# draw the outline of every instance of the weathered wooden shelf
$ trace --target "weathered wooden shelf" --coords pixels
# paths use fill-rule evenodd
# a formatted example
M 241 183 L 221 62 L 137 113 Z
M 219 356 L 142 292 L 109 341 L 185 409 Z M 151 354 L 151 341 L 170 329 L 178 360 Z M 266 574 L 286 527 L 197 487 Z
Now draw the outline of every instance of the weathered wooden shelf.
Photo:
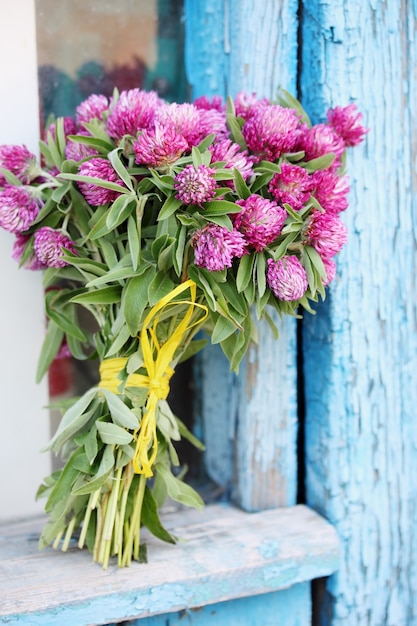
M 62 624 L 92 625 L 135 619 L 285 589 L 295 584 L 331 574 L 338 568 L 339 546 L 335 531 L 324 519 L 303 505 L 254 513 L 246 513 L 230 505 L 216 504 L 209 506 L 201 513 L 189 509 L 165 514 L 164 523 L 181 541 L 173 546 L 147 536 L 149 564 L 134 563 L 129 569 L 119 569 L 114 563 L 105 571 L 91 560 L 91 554 L 72 546 L 66 554 L 50 549 L 38 551 L 37 543 L 40 530 L 44 522 L 44 518 L 0 526 L 0 623 L 51 626 Z

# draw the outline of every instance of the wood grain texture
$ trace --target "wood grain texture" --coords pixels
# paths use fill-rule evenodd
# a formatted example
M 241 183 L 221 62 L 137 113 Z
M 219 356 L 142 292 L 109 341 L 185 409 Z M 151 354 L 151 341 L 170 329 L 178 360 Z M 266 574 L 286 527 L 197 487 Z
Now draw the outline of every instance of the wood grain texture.
M 295 504 L 297 478 L 296 447 L 297 427 L 295 325 L 294 320 L 284 320 L 280 327 L 280 338 L 276 343 L 266 323 L 261 325 L 259 345 L 252 347 L 238 378 L 229 373 L 226 360 L 216 348 L 205 350 L 199 358 L 198 371 L 205 444 L 207 448 L 206 465 L 209 476 L 233 494 L 233 499 L 247 510 L 253 510 Z M 279 85 L 294 92 L 296 83 L 297 61 L 297 3 L 292 0 L 268 1 L 255 3 L 248 0 L 218 0 L 214 2 L 197 2 L 186 0 L 186 65 L 193 98 L 203 95 L 235 95 L 240 91 L 256 92 L 258 96 L 274 96 Z
M 91 561 L 91 555 L 73 546 L 66 554 L 54 550 L 37 551 L 37 541 L 44 519 L 0 527 L 0 622 L 30 626 L 71 626 L 98 625 L 179 611 L 280 590 L 332 573 L 338 567 L 339 549 L 336 532 L 325 520 L 303 505 L 251 514 L 226 505 L 211 505 L 202 514 L 189 509 L 164 515 L 164 523 L 181 540 L 175 547 L 150 538 L 148 544 L 149 564 L 134 563 L 129 569 L 109 568 L 106 572 Z M 305 608 L 310 605 L 307 596 Z
M 319 623 L 332 625 L 411 626 L 417 623 L 417 438 L 416 415 L 417 400 L 416 245 L 416 150 L 417 144 L 416 93 L 416 3 L 397 0 L 338 0 L 332 3 L 316 0 L 304 2 L 302 99 L 314 122 L 324 119 L 327 107 L 356 101 L 371 129 L 365 144 L 348 156 L 352 190 L 345 220 L 350 232 L 349 242 L 338 261 L 339 274 L 316 318 L 304 320 L 304 345 L 307 417 L 306 432 L 307 485 L 308 503 L 334 523 L 344 546 L 340 571 L 327 582 Z
M 146 618 L 129 623 L 129 626 L 258 626 L 311 626 L 311 610 L 310 587 L 309 583 L 301 583 L 279 592 L 259 595 L 206 606 L 179 612 L 174 614 L 166 614 L 161 622 L 161 616 Z

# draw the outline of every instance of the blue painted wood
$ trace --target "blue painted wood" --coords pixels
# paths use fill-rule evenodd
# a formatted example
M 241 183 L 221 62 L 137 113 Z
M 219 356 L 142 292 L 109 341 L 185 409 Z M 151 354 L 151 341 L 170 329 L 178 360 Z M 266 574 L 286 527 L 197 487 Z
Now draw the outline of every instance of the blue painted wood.
M 411 626 L 417 624 L 417 432 L 416 422 L 417 386 L 416 280 L 417 257 L 416 166 L 417 134 L 416 44 L 417 10 L 416 2 L 368 0 L 310 0 L 304 3 L 303 29 L 302 100 L 315 122 L 323 118 L 329 105 L 357 102 L 371 131 L 364 146 L 348 156 L 352 189 L 349 209 L 345 216 L 351 237 L 338 262 L 339 274 L 316 318 L 304 320 L 304 347 L 307 415 L 306 434 L 307 487 L 308 503 L 327 517 L 334 524 L 344 545 L 340 572 L 327 581 L 319 623 L 334 626 Z
M 285 320 L 280 326 L 282 338 L 276 343 L 267 325 L 261 325 L 259 346 L 253 346 L 237 379 L 228 372 L 227 362 L 216 347 L 204 350 L 198 365 L 205 442 L 207 447 L 206 466 L 210 476 L 232 494 L 233 499 L 248 511 L 295 503 L 297 478 L 296 445 L 297 428 L 295 324 L 293 320 Z M 293 92 L 296 84 L 297 68 L 297 3 L 293 0 L 267 1 L 255 3 L 250 0 L 210 0 L 202 1 L 186 0 L 186 67 L 193 98 L 203 95 L 236 95 L 239 91 L 256 92 L 258 96 L 274 96 L 279 85 Z
M 164 615 L 163 626 L 297 626 L 311 626 L 311 611 L 310 588 L 308 583 L 295 585 L 279 593 L 264 594 L 227 602 L 215 604 L 190 610 L 185 610 L 172 615 Z M 130 622 L 130 626 L 161 626 L 161 618 L 159 616 Z
M 164 525 L 181 541 L 176 545 L 165 544 L 143 532 L 148 544 L 149 563 L 145 564 L 133 563 L 130 568 L 118 569 L 114 564 L 105 571 L 91 561 L 91 555 L 71 544 L 67 553 L 48 549 L 40 552 L 37 547 L 39 532 L 45 522 L 43 518 L 0 527 L 0 623 L 30 626 L 84 626 L 155 617 L 152 624 L 166 625 L 171 616 L 183 610 L 187 616 L 206 605 L 215 605 L 216 625 L 232 614 L 241 615 L 248 608 L 247 625 L 257 618 L 260 625 L 271 616 L 270 599 L 277 607 L 288 601 L 287 625 L 306 624 L 305 617 L 309 609 L 309 581 L 317 577 L 327 576 L 337 568 L 339 559 L 339 542 L 334 529 L 322 518 L 305 506 L 290 507 L 251 514 L 227 505 L 211 505 L 201 513 L 192 509 L 164 511 Z M 238 600 L 271 593 L 264 602 L 256 601 L 239 604 Z M 296 608 L 294 596 L 284 591 L 292 586 L 299 589 L 293 592 L 304 605 Z M 204 614 L 209 620 L 210 608 Z

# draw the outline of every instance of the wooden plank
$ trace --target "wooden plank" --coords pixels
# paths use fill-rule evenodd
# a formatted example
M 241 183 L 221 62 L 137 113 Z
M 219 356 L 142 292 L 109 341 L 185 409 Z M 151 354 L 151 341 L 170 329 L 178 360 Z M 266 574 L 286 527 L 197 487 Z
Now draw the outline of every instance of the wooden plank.
M 417 149 L 417 90 L 416 3 L 397 0 L 384 2 L 365 0 L 330 2 L 318 0 L 304 2 L 302 99 L 315 122 L 323 118 L 328 107 L 356 101 L 371 129 L 365 145 L 348 156 L 352 190 L 349 209 L 344 217 L 351 237 L 338 263 L 339 272 L 327 302 L 319 308 L 317 318 L 304 321 L 304 333 L 307 422 L 306 426 L 308 503 L 334 523 L 344 546 L 340 572 L 327 581 L 319 624 L 346 625 L 356 624 L 408 626 L 417 623 L 417 494 L 415 480 L 417 473 L 416 385 L 417 357 L 416 311 L 417 275 L 416 163 Z
M 148 546 L 149 564 L 134 563 L 129 570 L 111 566 L 106 572 L 91 561 L 91 555 L 73 546 L 67 554 L 49 549 L 38 552 L 37 540 L 43 519 L 0 527 L 0 621 L 15 624 L 51 626 L 70 624 L 102 624 L 189 609 L 234 599 L 272 592 L 330 574 L 338 565 L 338 540 L 333 528 L 322 518 L 306 507 L 299 506 L 250 514 L 228 505 L 211 505 L 201 513 L 189 509 L 165 514 L 164 522 L 181 540 L 176 546 L 168 545 L 150 538 Z
M 234 500 L 248 511 L 294 504 L 296 500 L 297 482 L 296 441 L 297 436 L 296 367 L 296 328 L 294 320 L 284 320 L 280 325 L 280 339 L 276 343 L 266 323 L 260 327 L 260 345 L 252 347 L 238 378 L 229 372 L 226 360 L 218 348 L 206 349 L 198 359 L 198 386 L 201 393 L 202 430 L 207 450 L 205 460 L 209 476 L 231 493 Z M 275 95 L 278 85 L 294 92 L 296 85 L 297 55 L 297 3 L 293 0 L 266 1 L 255 3 L 250 0 L 221 0 L 202 2 L 186 0 L 186 67 L 193 98 L 203 95 L 236 95 L 238 91 L 256 92 L 259 97 Z
M 311 611 L 310 588 L 309 583 L 302 583 L 281 591 L 220 603 L 188 610 L 177 613 L 151 617 L 129 623 L 129 626 L 196 626 L 255 626 L 306 626 L 311 626 Z

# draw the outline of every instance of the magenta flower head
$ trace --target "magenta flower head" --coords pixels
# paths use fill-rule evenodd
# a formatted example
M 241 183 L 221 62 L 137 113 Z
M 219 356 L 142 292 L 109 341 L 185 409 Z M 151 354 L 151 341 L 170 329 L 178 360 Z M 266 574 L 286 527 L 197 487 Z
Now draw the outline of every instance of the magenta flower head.
M 13 259 L 20 263 L 27 244 L 31 237 L 25 235 L 17 234 L 13 245 L 12 254 Z M 41 270 L 47 268 L 33 253 L 25 262 L 24 267 L 29 270 Z
M 226 139 L 213 143 L 209 148 L 212 155 L 211 162 L 224 161 L 226 169 L 237 169 L 240 173 L 245 181 L 251 177 L 253 173 L 253 166 L 254 158 L 248 155 L 247 150 L 242 150 L 240 146 L 229 139 Z M 234 189 L 234 185 L 233 181 L 224 181 L 224 183 Z
M 36 256 L 41 263 L 48 267 L 61 268 L 69 264 L 62 258 L 66 250 L 75 253 L 75 243 L 66 235 L 62 232 L 49 227 L 43 227 L 34 233 L 34 249 Z
M 333 170 L 317 170 L 311 175 L 312 193 L 325 211 L 329 213 L 339 213 L 348 207 L 348 200 L 349 186 L 347 176 L 340 177 Z
M 239 92 L 236 96 L 234 103 L 236 116 L 241 117 L 245 120 L 248 120 L 259 109 L 268 107 L 270 104 L 269 100 L 265 98 L 258 99 L 255 93 L 250 94 L 245 92 Z
M 267 262 L 267 282 L 273 294 L 282 301 L 295 301 L 301 299 L 308 287 L 308 281 L 306 271 L 297 257 L 293 255 L 287 255 L 275 262 L 271 257 Z
M 42 203 L 32 195 L 28 188 L 21 186 L 15 186 L 7 185 L 4 189 L 0 191 L 0 227 L 12 233 L 19 234 L 27 230 L 36 218 L 39 212 Z
M 287 202 L 296 212 L 306 204 L 310 196 L 312 188 L 312 183 L 311 178 L 307 171 L 303 168 L 294 164 L 286 163 L 282 163 L 280 173 L 275 174 L 269 184 L 269 191 L 276 201 L 282 204 Z
M 196 99 L 193 103 L 195 107 L 201 110 L 209 110 L 213 109 L 221 112 L 225 112 L 225 106 L 222 97 L 218 96 L 213 96 L 210 101 L 206 96 L 201 96 Z
M 340 251 L 347 241 L 347 228 L 336 214 L 326 213 L 322 213 L 319 211 L 314 211 L 309 218 L 304 235 L 307 244 L 315 248 L 321 257 L 331 257 L 335 255 Z
M 305 150 L 305 160 L 308 161 L 325 155 L 330 153 L 334 153 L 336 157 L 335 166 L 339 165 L 341 155 L 342 155 L 345 150 L 345 144 L 342 138 L 335 132 L 333 128 L 325 124 L 317 124 L 306 131 L 303 135 L 301 149 Z
M 96 120 L 103 121 L 103 113 L 106 113 L 109 109 L 109 102 L 106 96 L 99 94 L 92 94 L 76 108 L 76 118 L 77 124 L 81 126 L 85 123 L 87 123 L 94 119 Z
M 36 160 L 36 156 L 29 151 L 25 145 L 21 146 L 13 145 L 0 145 L 0 168 L 4 168 L 8 170 L 18 178 L 22 183 L 29 184 L 31 180 L 37 177 L 40 172 Z M 6 180 L 0 171 L 0 186 L 4 186 L 6 184 Z
M 351 104 L 345 107 L 336 107 L 328 111 L 327 116 L 328 123 L 333 129 L 337 135 L 341 137 L 346 147 L 352 147 L 361 143 L 369 130 L 363 126 L 361 122 L 362 118 L 362 113 L 358 112 L 357 108 L 355 104 Z
M 188 142 L 183 136 L 178 134 L 172 126 L 163 126 L 156 122 L 154 130 L 144 130 L 133 143 L 133 147 L 136 163 L 143 164 L 154 167 L 166 167 L 174 163 L 188 148 Z
M 89 160 L 82 163 L 79 168 L 79 174 L 83 176 L 88 176 L 102 179 L 104 181 L 113 182 L 123 186 L 123 183 L 110 163 L 107 159 L 99 157 L 94 157 Z M 87 201 L 93 206 L 99 206 L 114 201 L 120 194 L 119 192 L 104 188 L 94 183 L 78 181 L 78 185 Z
M 129 135 L 136 136 L 139 130 L 150 128 L 153 123 L 156 110 L 163 104 L 156 92 L 152 91 L 147 92 L 136 88 L 131 90 L 121 92 L 119 98 L 107 119 L 107 132 L 114 139 L 119 140 L 125 135 Z
M 244 200 L 237 200 L 236 204 L 242 207 L 241 212 L 231 215 L 234 226 L 239 232 L 243 234 L 248 246 L 258 251 L 263 250 L 266 246 L 274 241 L 280 234 L 287 216 L 287 212 L 275 203 L 256 194 L 253 194 Z
M 300 126 L 300 120 L 297 113 L 291 109 L 285 108 L 279 105 L 271 105 L 264 107 L 259 107 L 243 126 L 242 132 L 247 144 L 248 148 L 257 156 L 259 160 L 264 159 L 271 161 L 277 160 L 281 155 L 292 151 L 297 144 L 299 138 Z
M 175 178 L 174 186 L 176 190 L 176 198 L 188 205 L 193 204 L 200 206 L 213 198 L 215 194 L 216 182 L 213 177 L 214 171 L 207 166 L 202 164 L 196 169 L 190 164 L 185 167 Z
M 166 104 L 158 109 L 156 116 L 156 121 L 163 127 L 167 128 L 181 136 L 186 140 L 189 148 L 198 143 L 201 137 L 200 118 L 200 112 L 193 104 L 187 103 L 179 104 L 173 103 L 171 104 Z
M 229 137 L 230 133 L 227 127 L 226 118 L 223 113 L 214 109 L 206 110 L 202 108 L 199 112 L 199 119 L 198 132 L 193 139 L 193 143 L 190 145 L 196 145 L 206 137 L 211 134 L 215 134 L 215 141 L 219 142 Z
M 246 247 L 243 235 L 237 231 L 230 231 L 226 228 L 215 224 L 208 224 L 193 234 L 191 241 L 194 251 L 194 261 L 196 266 L 208 269 L 210 271 L 220 271 L 226 268 L 231 267 L 233 258 L 241 258 L 246 252 Z

